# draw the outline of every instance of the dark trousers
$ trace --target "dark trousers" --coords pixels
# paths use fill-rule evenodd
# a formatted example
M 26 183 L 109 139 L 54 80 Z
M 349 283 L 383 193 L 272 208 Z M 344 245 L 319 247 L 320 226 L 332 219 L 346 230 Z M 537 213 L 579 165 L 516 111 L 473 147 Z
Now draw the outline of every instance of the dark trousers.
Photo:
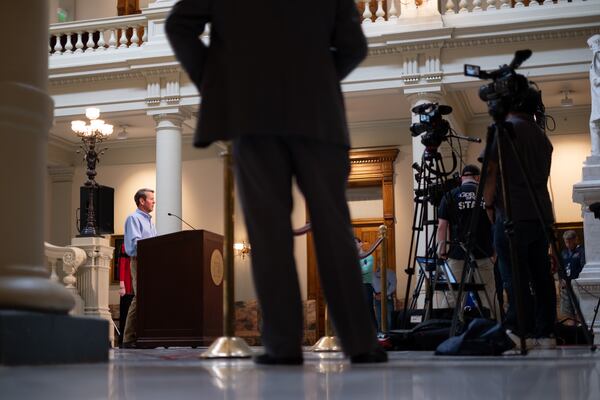
M 363 283 L 363 289 L 366 305 L 367 303 L 370 318 L 376 330 L 378 326 L 378 322 L 375 314 L 374 307 L 374 291 L 372 283 Z
M 240 137 L 234 141 L 233 151 L 238 187 L 252 249 L 252 273 L 263 319 L 262 339 L 267 353 L 278 357 L 295 356 L 301 353 L 302 325 L 303 320 L 300 289 L 293 253 L 293 238 L 291 221 L 292 203 L 292 181 L 294 177 L 305 198 L 311 221 L 318 263 L 319 275 L 333 325 L 347 355 L 355 355 L 371 351 L 378 346 L 375 329 L 370 322 L 366 303 L 360 294 L 362 279 L 345 194 L 347 179 L 350 170 L 347 149 L 340 146 L 323 143 L 306 138 L 261 135 Z
M 538 221 L 516 221 L 514 225 L 515 229 L 514 242 L 520 277 L 520 293 L 523 299 L 524 317 L 524 335 L 534 337 L 546 337 L 553 334 L 556 317 L 556 294 L 548 254 L 548 245 L 543 228 Z M 496 220 L 494 237 L 500 271 L 505 289 L 508 295 L 509 305 L 505 321 L 506 325 L 513 328 L 517 327 L 517 321 L 515 291 L 513 284 L 508 238 L 505 231 L 501 215 Z
M 123 341 L 128 311 L 131 303 L 134 297 L 134 294 L 126 294 L 120 297 L 119 321 L 119 329 L 121 333 L 119 337 L 118 344 L 121 345 Z

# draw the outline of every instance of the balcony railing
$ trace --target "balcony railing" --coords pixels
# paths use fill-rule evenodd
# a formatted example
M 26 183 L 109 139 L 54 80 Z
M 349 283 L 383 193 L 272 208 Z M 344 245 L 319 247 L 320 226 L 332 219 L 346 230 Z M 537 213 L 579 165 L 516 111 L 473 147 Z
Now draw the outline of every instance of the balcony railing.
M 465 13 L 471 13 L 491 11 L 491 12 L 502 9 L 530 7 L 536 7 L 541 6 L 548 7 L 560 4 L 570 3 L 571 1 L 565 0 L 543 0 L 539 1 L 535 0 L 446 0 L 444 14 Z M 580 2 L 586 0 L 578 0 Z M 578 2 L 576 0 L 572 2 Z
M 529 7 L 547 7 L 559 4 L 583 2 L 587 0 L 476 0 L 442 0 L 440 13 L 447 15 L 449 14 L 494 11 L 502 9 Z M 357 0 L 357 3 L 363 24 L 381 24 L 390 21 L 395 21 L 405 13 L 402 9 L 409 8 L 414 8 L 417 2 L 421 6 L 428 1 L 438 1 L 436 0 Z
M 109 51 L 121 51 L 125 49 L 138 48 L 155 39 L 148 36 L 149 15 L 143 13 L 136 15 L 115 17 L 55 24 L 50 26 L 49 54 L 53 57 L 65 55 Z M 416 4 L 423 8 L 432 7 L 434 2 L 437 9 L 437 0 L 356 0 L 362 22 L 366 30 L 370 26 L 376 26 L 400 24 L 405 25 L 403 21 L 399 23 L 399 18 L 407 17 L 411 22 L 420 15 L 417 11 Z M 453 15 L 465 15 L 492 12 L 498 10 L 522 9 L 537 7 L 547 9 L 554 7 L 558 8 L 572 3 L 572 5 L 597 2 L 597 0 L 440 0 L 440 13 L 446 16 Z M 169 7 L 159 11 L 163 18 L 168 15 Z M 434 8 L 433 13 L 438 14 Z
M 68 23 L 54 24 L 50 27 L 49 53 L 53 56 L 57 56 L 111 50 L 120 50 L 142 46 L 148 41 L 147 34 L 147 18 L 142 15 L 133 15 L 135 16 L 118 17 L 84 21 L 77 21 Z

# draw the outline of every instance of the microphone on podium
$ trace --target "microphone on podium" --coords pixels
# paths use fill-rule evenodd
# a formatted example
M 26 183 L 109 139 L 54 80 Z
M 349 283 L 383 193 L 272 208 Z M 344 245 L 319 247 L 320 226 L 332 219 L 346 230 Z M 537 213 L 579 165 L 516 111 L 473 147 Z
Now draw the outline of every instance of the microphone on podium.
M 189 227 L 194 230 L 196 230 L 196 228 L 195 228 L 188 223 L 180 217 L 177 215 L 173 214 L 169 212 L 167 214 L 168 216 L 172 216 L 178 219 L 188 226 Z

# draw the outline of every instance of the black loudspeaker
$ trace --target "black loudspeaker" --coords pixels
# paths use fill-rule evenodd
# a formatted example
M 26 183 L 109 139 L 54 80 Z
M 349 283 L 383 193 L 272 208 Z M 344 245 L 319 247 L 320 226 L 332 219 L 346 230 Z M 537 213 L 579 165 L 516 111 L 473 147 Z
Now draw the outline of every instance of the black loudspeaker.
M 94 208 L 96 224 L 96 232 L 101 235 L 104 234 L 114 234 L 114 189 L 110 187 L 100 185 L 95 188 L 93 197 L 94 201 Z M 82 186 L 80 189 L 80 212 L 79 231 L 83 230 L 87 224 L 89 187 Z

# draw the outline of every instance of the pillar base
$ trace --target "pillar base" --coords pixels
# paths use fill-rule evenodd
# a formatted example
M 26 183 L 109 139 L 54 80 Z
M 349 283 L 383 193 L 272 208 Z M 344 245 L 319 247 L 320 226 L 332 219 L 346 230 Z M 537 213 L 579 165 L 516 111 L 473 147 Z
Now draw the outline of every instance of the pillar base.
M 109 343 L 107 321 L 100 319 L 74 317 L 67 315 L 10 310 L 0 310 L 0 365 L 27 365 L 77 363 L 108 362 Z
M 600 245 L 600 219 L 596 219 L 593 213 L 589 211 L 589 206 L 600 201 L 600 156 L 589 156 L 584 163 L 582 174 L 583 180 L 573 186 L 573 201 L 582 205 L 582 210 L 585 240 L 586 263 L 578 278 L 573 284 L 573 288 L 577 293 L 583 315 L 588 325 L 592 322 L 595 307 L 598 303 L 597 297 L 600 293 Z M 600 320 L 596 319 L 593 327 L 595 344 L 600 343 Z

